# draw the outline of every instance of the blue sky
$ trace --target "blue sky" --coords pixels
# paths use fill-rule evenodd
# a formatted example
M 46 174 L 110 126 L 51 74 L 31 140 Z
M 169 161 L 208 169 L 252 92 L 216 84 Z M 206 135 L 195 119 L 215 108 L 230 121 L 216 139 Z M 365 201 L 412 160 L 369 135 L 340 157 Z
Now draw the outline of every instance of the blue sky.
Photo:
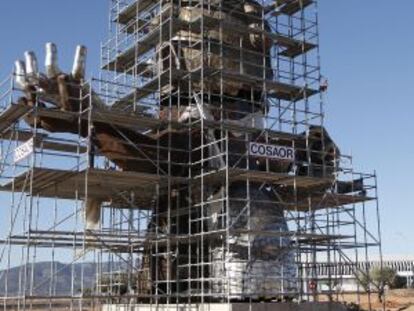
M 411 184 L 414 169 L 410 162 L 414 157 L 414 143 L 410 134 L 414 133 L 414 105 L 411 101 L 414 81 L 414 40 L 412 34 L 412 13 L 414 9 L 414 0 L 387 1 L 383 0 L 319 0 L 322 71 L 329 80 L 330 88 L 326 99 L 327 125 L 329 131 L 344 152 L 354 156 L 354 163 L 357 168 L 366 171 L 378 170 L 381 213 L 383 224 L 383 238 L 385 254 L 414 255 L 414 211 L 411 196 L 414 188 Z M 97 75 L 99 67 L 100 43 L 107 38 L 109 5 L 107 0 L 73 0 L 67 1 L 45 0 L 0 0 L 0 77 L 5 77 L 11 70 L 14 60 L 22 57 L 24 50 L 35 50 L 39 55 L 39 63 L 43 62 L 43 47 L 45 42 L 52 41 L 58 45 L 61 68 L 70 69 L 76 43 L 86 44 L 89 50 L 88 75 Z M 5 205 L 1 204 L 0 216 L 4 218 Z

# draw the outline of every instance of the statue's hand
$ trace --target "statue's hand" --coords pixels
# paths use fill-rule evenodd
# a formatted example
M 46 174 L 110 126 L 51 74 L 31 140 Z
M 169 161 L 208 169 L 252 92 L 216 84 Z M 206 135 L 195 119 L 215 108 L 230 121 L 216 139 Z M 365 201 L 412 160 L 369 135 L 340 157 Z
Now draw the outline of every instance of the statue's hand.
M 87 51 L 84 46 L 77 46 L 72 72 L 68 74 L 61 72 L 58 66 L 56 45 L 52 43 L 46 43 L 45 73 L 40 73 L 38 67 L 36 55 L 32 52 L 25 52 L 25 61 L 18 60 L 15 64 L 15 80 L 17 87 L 25 93 L 24 101 L 33 107 L 38 99 L 42 103 L 49 103 L 56 106 L 65 111 L 75 111 L 79 109 L 80 100 L 81 85 L 85 75 L 86 57 Z

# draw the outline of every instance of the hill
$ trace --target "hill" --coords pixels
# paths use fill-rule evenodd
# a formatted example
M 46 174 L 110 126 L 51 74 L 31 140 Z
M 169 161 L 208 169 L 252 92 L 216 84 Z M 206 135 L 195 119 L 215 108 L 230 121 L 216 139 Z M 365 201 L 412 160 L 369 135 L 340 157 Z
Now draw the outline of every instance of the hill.
M 7 280 L 7 290 L 8 296 L 16 295 L 23 292 L 23 287 L 25 276 L 27 281 L 26 284 L 34 284 L 32 289 L 26 287 L 26 294 L 41 295 L 48 295 L 51 293 L 54 295 L 70 295 L 72 292 L 72 287 L 74 293 L 80 292 L 82 288 L 82 283 L 84 289 L 91 288 L 96 284 L 97 276 L 97 265 L 93 263 L 86 263 L 68 264 L 57 262 L 41 262 L 31 265 L 14 267 L 7 270 L 0 271 L 0 295 L 5 295 L 6 291 L 6 278 Z M 33 282 L 29 281 L 33 278 Z M 51 274 L 54 276 L 52 279 Z M 102 266 L 105 267 L 104 263 Z

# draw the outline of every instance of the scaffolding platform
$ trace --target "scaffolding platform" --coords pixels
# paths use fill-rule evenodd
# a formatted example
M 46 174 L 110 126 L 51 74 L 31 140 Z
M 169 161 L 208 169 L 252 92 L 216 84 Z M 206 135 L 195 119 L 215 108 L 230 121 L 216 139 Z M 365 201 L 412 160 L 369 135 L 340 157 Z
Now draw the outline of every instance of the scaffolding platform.
M 29 233 L 11 236 L 6 240 L 0 242 L 9 243 L 15 245 L 26 245 L 26 243 L 33 246 L 46 248 L 50 247 L 67 248 L 73 247 L 73 242 L 76 242 L 75 246 L 80 249 L 81 247 L 103 249 L 118 253 L 134 251 L 135 252 L 142 252 L 145 244 L 163 246 L 169 243 L 189 242 L 196 243 L 200 241 L 202 237 L 200 234 L 173 234 L 162 236 L 158 236 L 148 234 L 144 236 L 132 235 L 107 234 L 98 230 L 87 230 L 75 232 L 52 230 L 50 231 L 32 231 Z M 330 241 L 339 240 L 346 240 L 353 237 L 349 235 L 331 235 L 312 233 L 299 233 L 294 231 L 278 232 L 262 230 L 234 229 L 227 230 L 221 229 L 204 234 L 204 237 L 213 238 L 224 234 L 241 235 L 252 235 L 266 237 L 291 238 L 295 236 L 295 244 L 300 245 L 312 242 L 322 245 Z
M 296 102 L 312 96 L 319 93 L 319 91 L 311 88 L 298 86 L 271 80 L 264 80 L 253 76 L 222 70 L 218 70 L 210 68 L 205 68 L 201 73 L 200 69 L 190 72 L 186 72 L 182 70 L 173 70 L 171 73 L 167 71 L 162 73 L 160 76 L 154 78 L 124 97 L 119 99 L 118 103 L 127 102 L 132 103 L 146 97 L 147 96 L 158 92 L 158 88 L 164 91 L 169 91 L 165 88 L 175 82 L 188 80 L 194 82 L 203 80 L 205 81 L 222 78 L 243 83 L 259 91 L 267 90 L 268 92 L 267 96 L 278 99 Z
M 290 247 L 300 246 L 314 243 L 319 246 L 328 244 L 329 242 L 336 241 L 346 241 L 354 237 L 350 235 L 311 233 L 292 231 L 275 231 L 247 229 L 218 229 L 202 234 L 197 233 L 187 234 L 175 234 L 165 235 L 159 234 L 158 236 L 152 235 L 147 235 L 146 244 L 156 245 L 159 247 L 165 246 L 169 243 L 184 243 L 195 244 L 206 238 L 206 239 L 211 240 L 227 234 L 231 236 L 250 235 L 257 237 L 289 238 L 292 239 Z M 139 248 L 143 245 L 140 240 L 134 247 Z
M 272 41 L 283 49 L 279 52 L 281 56 L 284 56 L 293 58 L 309 51 L 317 47 L 317 45 L 306 41 L 296 39 L 280 33 L 272 33 L 259 29 L 254 29 L 246 27 L 242 27 L 238 24 L 231 23 L 225 20 L 206 15 L 199 16 L 188 22 L 175 18 L 171 18 L 171 21 L 166 21 L 159 27 L 151 31 L 141 38 L 132 46 L 116 56 L 116 57 L 103 66 L 103 70 L 110 70 L 122 73 L 136 63 L 136 58 L 146 53 L 152 48 L 154 48 L 161 42 L 170 40 L 174 35 L 181 30 L 190 30 L 193 32 L 201 32 L 202 28 L 212 30 L 220 27 L 226 31 L 239 33 L 241 34 L 250 33 L 260 35 L 265 37 Z M 193 49 L 198 46 L 193 44 Z M 229 49 L 234 47 L 225 47 Z
M 97 249 L 117 253 L 127 253 L 131 251 L 131 245 L 134 244 L 134 252 L 138 252 L 143 251 L 144 243 L 147 238 L 132 234 L 126 235 L 114 234 L 110 234 L 96 230 L 92 231 L 88 230 L 76 232 L 57 230 L 43 231 L 31 230 L 30 232 L 22 235 L 13 235 L 2 241 L 0 239 L 0 243 L 7 243 L 11 245 L 27 245 L 39 248 L 74 248 L 81 249 L 85 247 L 87 249 Z
M 247 170 L 236 168 L 229 168 L 227 173 L 225 170 L 213 171 L 210 173 L 204 173 L 203 177 L 199 176 L 195 177 L 193 182 L 196 184 L 203 178 L 203 185 L 214 185 L 225 181 L 228 172 L 228 182 L 249 181 L 255 183 L 262 183 L 284 188 L 290 188 L 297 195 L 292 195 L 292 199 L 287 202 L 274 202 L 277 206 L 282 205 L 285 210 L 304 212 L 333 208 L 370 201 L 376 199 L 365 195 L 353 194 L 342 194 L 330 192 L 321 193 L 316 190 L 322 187 L 329 188 L 334 182 L 334 178 L 327 178 L 304 176 L 296 176 L 285 173 L 280 173 L 261 171 Z
M 132 20 L 136 18 L 137 12 L 141 12 L 144 11 L 150 7 L 155 2 L 152 0 L 141 0 L 139 1 L 134 1 L 127 6 L 123 9 L 122 9 L 114 20 L 116 22 L 122 24 L 127 24 Z
M 73 141 L 66 140 L 59 140 L 50 139 L 47 134 L 37 133 L 35 134 L 31 131 L 19 130 L 11 131 L 13 130 L 8 130 L 0 135 L 0 140 L 7 140 L 12 141 L 25 142 L 30 139 L 34 138 L 34 146 L 39 149 L 53 151 L 69 153 L 83 153 L 87 152 L 87 147 Z
M 228 168 L 227 171 L 224 169 L 210 172 L 210 173 L 205 172 L 201 175 L 194 177 L 195 182 L 202 178 L 204 183 L 211 184 L 219 183 L 225 179 L 227 174 L 229 179 L 231 182 L 240 181 L 249 181 L 257 183 L 266 183 L 274 185 L 282 185 L 286 187 L 294 187 L 304 189 L 316 188 L 323 186 L 333 185 L 334 179 L 330 177 L 323 178 L 306 176 L 297 176 L 286 173 L 268 172 L 266 171 L 250 170 L 238 168 Z
M 165 187 L 169 181 L 171 185 L 175 185 L 186 183 L 186 178 L 176 177 L 171 177 L 134 172 L 127 172 L 106 170 L 90 169 L 79 171 L 62 170 L 41 168 L 35 168 L 17 176 L 7 183 L 0 186 L 0 191 L 5 191 L 24 192 L 34 196 L 49 198 L 69 199 L 73 200 L 80 199 L 87 197 L 97 199 L 115 204 L 121 202 L 132 200 L 129 204 L 136 204 L 141 206 L 139 202 L 146 203 L 151 202 L 155 194 L 155 190 L 156 186 Z M 137 194 L 133 199 L 123 196 L 125 191 Z M 32 184 L 32 189 L 28 186 L 30 179 Z M 146 206 L 147 210 L 152 206 Z
M 365 195 L 355 194 L 349 194 L 327 193 L 314 193 L 304 200 L 297 203 L 295 208 L 299 211 L 308 211 L 323 210 L 332 208 L 336 208 L 352 204 L 356 204 L 371 201 L 376 199 Z
M 133 172 L 112 171 L 92 169 L 80 171 L 72 171 L 40 168 L 36 168 L 31 171 L 24 172 L 7 183 L 0 186 L 0 191 L 15 191 L 29 193 L 28 180 L 32 179 L 32 195 L 48 198 L 71 199 L 90 197 L 111 203 L 112 208 L 128 208 L 151 209 L 156 185 L 160 186 L 162 193 L 162 187 L 168 183 L 168 177 L 164 176 Z M 258 171 L 248 171 L 234 168 L 229 170 L 229 182 L 246 181 L 271 184 L 278 186 L 296 188 L 298 192 L 307 191 L 311 188 L 316 188 L 332 184 L 332 178 L 319 178 L 303 176 L 291 176 L 287 174 Z M 319 193 L 315 192 L 303 201 L 295 201 L 288 204 L 281 203 L 285 209 L 290 210 L 304 211 L 330 208 L 369 201 L 374 199 L 366 196 L 329 193 Z M 204 185 L 219 183 L 225 179 L 226 171 L 222 170 L 203 177 Z M 170 177 L 172 186 L 188 183 L 188 179 L 183 177 Z M 195 177 L 192 183 L 196 186 L 201 177 Z M 312 203 L 308 203 L 310 198 Z
M 116 107 L 121 106 L 133 106 L 132 101 L 133 95 L 129 94 L 128 98 L 124 98 L 113 105 L 114 108 L 108 107 L 108 109 L 93 109 L 90 117 L 92 122 L 99 122 L 109 124 L 117 127 L 120 129 L 124 128 L 139 131 L 153 129 L 165 128 L 169 127 L 173 129 L 200 128 L 200 122 L 196 122 L 192 124 L 178 122 L 174 121 L 162 120 L 158 118 L 146 116 L 139 113 L 122 111 Z M 50 150 L 68 152 L 86 152 L 86 146 L 79 146 L 74 142 L 53 141 L 49 135 L 37 132 L 35 136 L 37 141 L 36 147 Z M 81 115 L 77 112 L 62 111 L 57 109 L 36 108 L 36 112 L 39 117 L 46 117 L 61 120 L 76 120 L 80 117 L 86 121 L 90 118 L 86 113 Z M 238 125 L 233 122 L 229 122 L 225 120 L 217 121 L 204 120 L 203 125 L 206 128 L 219 129 L 242 132 L 257 133 L 259 130 L 253 127 Z M 24 142 L 34 137 L 33 131 L 27 130 L 7 130 L 7 127 L 0 135 L 0 140 L 14 140 Z M 267 137 L 285 140 L 296 140 L 302 138 L 301 135 L 267 129 L 264 132 Z M 26 107 L 16 104 L 10 104 L 5 113 L 9 115 L 8 120 L 10 124 L 16 123 L 21 119 L 22 115 L 12 113 L 15 111 L 25 111 Z
M 13 104 L 6 108 L 8 109 L 3 110 L 0 115 L 0 133 L 2 133 L 15 123 L 15 122 L 21 118 L 28 112 L 33 108 L 26 106 L 17 104 Z
M 109 109 L 93 109 L 90 117 L 92 122 L 100 122 L 110 124 L 116 126 L 138 131 L 143 129 L 156 128 L 166 124 L 161 120 L 143 116 L 137 113 L 127 113 L 113 109 L 107 108 Z M 75 120 L 80 117 L 86 121 L 90 118 L 86 113 L 81 115 L 77 112 L 70 112 L 53 109 L 38 108 L 37 112 L 39 117 L 46 117 L 67 120 Z
M 293 15 L 300 11 L 301 11 L 310 5 L 315 2 L 312 0 L 281 0 L 277 1 L 279 5 L 276 9 L 275 14 L 278 15 L 278 14 Z
M 58 109 L 44 108 L 36 108 L 36 113 L 38 117 L 45 117 L 62 120 L 72 121 L 77 120 L 80 118 L 87 122 L 90 118 L 92 122 L 98 122 L 110 124 L 119 127 L 138 131 L 157 128 L 169 124 L 175 128 L 181 128 L 186 125 L 176 122 L 168 122 L 155 118 L 144 116 L 140 113 L 128 112 L 124 112 L 117 109 L 112 109 L 109 107 L 105 109 L 94 108 L 90 116 L 86 113 L 81 114 L 78 112 L 63 111 Z M 15 111 L 27 111 L 25 106 L 17 104 L 10 104 L 6 111 L 8 117 L 7 119 L 10 124 L 9 126 L 14 123 L 19 121 L 24 114 L 19 113 L 17 114 L 12 113 Z M 0 135 L 0 137 L 9 139 L 11 130 Z M 28 135 L 24 133 L 24 137 L 28 137 Z

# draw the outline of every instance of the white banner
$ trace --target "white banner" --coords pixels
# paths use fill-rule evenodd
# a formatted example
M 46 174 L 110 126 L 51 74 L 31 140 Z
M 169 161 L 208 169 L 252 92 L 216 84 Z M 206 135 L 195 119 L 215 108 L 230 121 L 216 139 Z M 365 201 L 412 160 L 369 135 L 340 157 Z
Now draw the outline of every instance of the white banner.
M 264 157 L 271 159 L 275 159 L 289 161 L 294 161 L 295 157 L 295 149 L 291 147 L 283 146 L 271 145 L 254 142 L 250 142 L 249 149 L 249 153 L 251 156 Z
M 33 153 L 34 149 L 34 139 L 32 138 L 16 148 L 14 151 L 14 163 L 16 163 L 24 159 Z

